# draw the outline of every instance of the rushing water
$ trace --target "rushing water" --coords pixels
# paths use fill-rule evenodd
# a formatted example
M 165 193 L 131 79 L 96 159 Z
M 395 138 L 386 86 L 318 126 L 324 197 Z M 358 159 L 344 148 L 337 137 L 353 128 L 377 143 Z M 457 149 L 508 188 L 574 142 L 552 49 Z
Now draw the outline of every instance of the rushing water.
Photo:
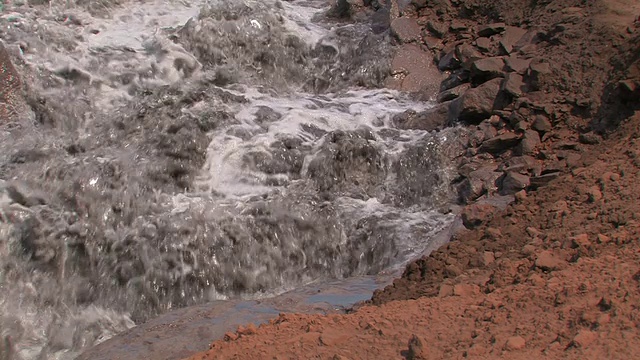
M 457 150 L 455 128 L 438 134 L 395 129 L 392 120 L 394 113 L 427 108 L 429 103 L 414 103 L 404 94 L 381 88 L 392 52 L 388 32 L 371 33 L 369 23 L 341 24 L 324 17 L 325 1 L 233 1 L 104 1 L 16 7 L 2 17 L 1 39 L 17 55 L 29 87 L 29 100 L 37 120 L 5 125 L 0 134 L 1 217 L 0 224 L 0 329 L 4 342 L 0 347 L 1 359 L 66 359 L 135 325 L 170 310 L 220 299 L 269 297 L 312 282 L 375 274 L 406 261 L 425 249 L 432 237 L 454 219 L 443 210 L 451 200 L 449 160 Z

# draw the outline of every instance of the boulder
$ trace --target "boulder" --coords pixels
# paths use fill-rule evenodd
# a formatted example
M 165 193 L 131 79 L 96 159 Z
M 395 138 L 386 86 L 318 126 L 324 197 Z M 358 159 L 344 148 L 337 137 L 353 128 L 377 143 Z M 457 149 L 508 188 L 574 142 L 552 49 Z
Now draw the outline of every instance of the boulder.
M 490 58 L 480 59 L 473 62 L 471 66 L 471 73 L 470 75 L 472 83 L 477 84 L 481 84 L 489 80 L 500 77 L 504 77 L 503 67 L 504 69 L 504 62 L 501 58 L 494 57 Z
M 440 130 L 446 127 L 449 122 L 449 112 L 450 102 L 444 102 L 446 103 L 441 103 L 430 109 L 417 113 L 407 112 L 394 116 L 393 121 L 396 126 L 401 129 L 424 130 L 429 131 Z
M 551 123 L 548 119 L 548 118 L 542 115 L 537 115 L 534 119 L 533 123 L 532 124 L 532 128 L 537 131 L 544 134 L 545 133 L 551 131 L 553 127 Z
M 552 71 L 549 63 L 544 62 L 540 60 L 532 61 L 527 72 L 527 81 L 533 90 L 538 90 L 542 89 L 543 85 L 551 80 L 552 75 Z
M 516 73 L 510 73 L 505 76 L 504 82 L 503 80 L 502 85 L 502 90 L 509 94 L 515 98 L 520 97 L 526 92 L 526 87 L 522 76 Z
M 522 139 L 518 145 L 516 149 L 516 153 L 520 155 L 529 155 L 533 154 L 537 146 L 541 144 L 540 135 L 534 130 L 526 130 Z
M 463 84 L 467 82 L 469 78 L 469 72 L 461 69 L 453 72 L 445 79 L 441 82 L 440 87 L 440 91 L 443 91 L 454 88 Z
M 391 30 L 392 34 L 396 36 L 402 43 L 406 43 L 416 41 L 421 39 L 421 33 L 422 31 L 415 18 L 405 17 L 404 16 L 395 19 L 391 23 Z
M 458 191 L 459 200 L 463 203 L 467 204 L 476 200 L 481 196 L 485 194 L 491 194 L 497 192 L 497 186 L 496 184 L 502 173 L 495 171 L 495 167 L 491 166 L 484 166 L 484 167 L 471 171 L 459 186 Z
M 479 150 L 481 152 L 486 152 L 494 154 L 498 154 L 507 150 L 517 145 L 520 141 L 520 137 L 513 133 L 509 132 L 497 136 L 491 139 L 485 141 L 481 146 Z
M 448 26 L 442 23 L 433 21 L 428 21 L 426 25 L 427 30 L 436 37 L 441 38 L 446 34 Z
M 459 97 L 465 93 L 471 86 L 469 83 L 465 83 L 454 88 L 441 92 L 437 95 L 437 102 L 441 103 L 453 100 Z
M 507 172 L 503 179 L 501 183 L 501 187 L 500 192 L 503 195 L 511 195 L 516 193 L 526 188 L 530 185 L 530 181 L 529 176 L 525 175 L 515 172 Z
M 459 59 L 457 57 L 455 49 L 453 49 L 445 54 L 439 61 L 438 64 L 438 69 L 441 71 L 454 70 L 460 67 L 461 63 Z
M 491 47 L 491 41 L 489 38 L 483 37 L 481 37 L 476 40 L 476 47 L 481 51 L 486 52 L 490 51 Z
M 511 72 L 515 72 L 521 75 L 524 75 L 528 69 L 532 59 L 524 59 L 514 56 L 510 56 L 505 59 L 506 70 Z
M 468 44 L 463 44 L 456 47 L 456 57 L 460 60 L 461 64 L 464 69 L 469 70 L 474 62 L 478 60 L 483 58 L 483 55 L 478 51 L 472 45 Z
M 505 31 L 506 25 L 505 23 L 492 23 L 494 24 L 490 24 L 479 27 L 478 32 L 478 36 L 483 37 L 489 37 L 493 35 L 499 34 Z
M 497 98 L 500 91 L 500 87 L 502 79 L 493 79 L 475 88 L 472 88 L 466 91 L 463 96 L 455 100 L 452 111 L 453 117 L 461 121 L 469 123 L 477 123 L 489 117 L 494 109 L 501 107 L 497 103 Z
M 466 228 L 471 229 L 478 227 L 492 219 L 496 209 L 493 205 L 487 204 L 480 204 L 476 203 L 468 206 L 464 208 L 461 215 L 463 223 Z
M 509 55 L 513 51 L 515 44 L 528 32 L 525 30 L 517 27 L 507 26 L 505 31 L 499 43 L 501 52 L 505 55 Z

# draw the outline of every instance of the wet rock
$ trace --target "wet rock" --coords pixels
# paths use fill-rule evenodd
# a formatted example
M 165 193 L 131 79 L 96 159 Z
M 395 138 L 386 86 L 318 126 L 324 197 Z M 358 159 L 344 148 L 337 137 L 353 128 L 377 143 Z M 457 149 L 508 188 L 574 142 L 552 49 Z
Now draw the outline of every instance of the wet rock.
M 478 227 L 492 219 L 496 210 L 495 206 L 488 204 L 479 204 L 475 203 L 464 208 L 461 215 L 463 223 L 466 228 L 471 229 Z
M 449 51 L 439 60 L 438 64 L 438 68 L 440 71 L 455 70 L 461 66 L 461 62 L 457 57 L 455 49 Z
M 524 75 L 528 69 L 530 65 L 532 59 L 523 59 L 519 57 L 515 56 L 510 56 L 505 59 L 505 63 L 507 71 L 515 72 L 521 75 Z
M 522 139 L 518 145 L 516 149 L 516 153 L 520 155 L 530 155 L 534 153 L 537 147 L 541 144 L 540 136 L 537 131 L 531 130 L 526 130 Z
M 471 67 L 471 75 L 470 75 L 472 83 L 476 84 L 480 84 L 492 79 L 504 76 L 503 69 L 504 65 L 504 61 L 500 58 L 492 57 L 494 58 L 487 58 L 474 61 Z
M 271 108 L 266 106 L 260 106 L 258 110 L 254 114 L 256 122 L 260 124 L 270 123 L 277 121 L 282 118 L 282 115 Z
M 440 91 L 445 91 L 462 85 L 468 81 L 469 77 L 469 72 L 461 69 L 460 70 L 452 72 L 448 77 L 441 82 L 440 87 Z
M 421 28 L 418 24 L 415 18 L 405 17 L 399 17 L 391 22 L 391 31 L 401 42 L 406 43 L 419 40 L 421 37 Z
M 2 43 L 0 41 L 0 123 L 5 121 L 14 119 L 26 110 L 26 103 L 22 91 L 22 85 L 20 77 L 11 60 L 9 53 Z
M 499 34 L 505 31 L 506 25 L 505 23 L 492 23 L 494 24 L 490 24 L 482 26 L 478 29 L 478 35 L 481 37 L 489 37 L 493 35 Z
M 476 123 L 481 121 L 490 116 L 492 112 L 495 108 L 500 107 L 497 103 L 497 98 L 500 91 L 500 86 L 502 79 L 493 79 L 475 88 L 467 90 L 463 96 L 455 100 L 456 102 L 455 114 L 460 121 L 470 123 Z
M 515 172 L 508 172 L 503 179 L 501 183 L 501 189 L 500 193 L 503 195 L 511 195 L 516 193 L 521 190 L 525 189 L 529 186 L 530 182 L 529 176 L 525 175 Z
M 500 153 L 517 145 L 520 140 L 519 136 L 513 133 L 504 133 L 486 141 L 482 144 L 479 150 L 482 152 L 486 152 L 494 154 Z
M 394 116 L 393 121 L 396 126 L 401 129 L 425 130 L 427 131 L 442 130 L 449 122 L 449 112 L 450 102 L 439 104 L 432 108 L 422 112 L 418 113 L 407 112 Z
M 506 29 L 500 41 L 500 48 L 502 53 L 506 55 L 510 54 L 514 49 L 514 47 L 519 40 L 525 35 L 527 31 L 523 29 L 516 27 L 508 26 Z
M 441 103 L 453 100 L 459 97 L 465 93 L 471 86 L 469 83 L 465 83 L 454 88 L 441 92 L 437 95 L 437 102 Z
M 502 90 L 516 98 L 522 96 L 526 91 L 525 84 L 521 75 L 514 73 L 510 73 L 506 75 L 505 79 L 502 84 Z

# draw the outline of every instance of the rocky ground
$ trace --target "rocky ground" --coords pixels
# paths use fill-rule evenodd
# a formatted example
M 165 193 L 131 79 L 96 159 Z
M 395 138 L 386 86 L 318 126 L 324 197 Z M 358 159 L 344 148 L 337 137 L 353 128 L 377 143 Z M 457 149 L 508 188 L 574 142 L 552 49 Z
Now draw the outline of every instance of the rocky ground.
M 639 357 L 640 245 L 638 241 L 638 192 L 640 171 L 640 3 L 633 0 L 536 0 L 414 0 L 406 6 L 369 2 L 340 7 L 336 14 L 358 20 L 373 15 L 374 27 L 382 31 L 390 27 L 399 48 L 387 86 L 416 91 L 418 97 L 438 99 L 438 106 L 426 112 L 400 114 L 395 120 L 399 127 L 435 130 L 460 125 L 475 129 L 466 141 L 467 152 L 458 159 L 459 175 L 456 181 L 464 226 L 445 247 L 410 264 L 400 278 L 350 314 L 329 316 L 285 314 L 265 325 L 243 327 L 211 344 L 211 349 L 191 359 L 313 358 L 332 359 L 406 358 L 411 359 L 465 358 L 550 358 L 627 359 Z M 496 195 L 511 196 L 515 200 L 503 210 L 486 201 Z M 439 76 L 443 79 L 439 86 L 429 80 Z

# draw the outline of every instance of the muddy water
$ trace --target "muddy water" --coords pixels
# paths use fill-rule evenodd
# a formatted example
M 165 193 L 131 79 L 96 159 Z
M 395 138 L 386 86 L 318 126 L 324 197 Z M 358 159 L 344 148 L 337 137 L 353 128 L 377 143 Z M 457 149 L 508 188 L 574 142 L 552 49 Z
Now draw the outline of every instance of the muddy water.
M 209 338 L 237 322 L 254 321 L 291 308 L 332 311 L 367 297 L 379 278 L 436 243 L 435 236 L 451 224 L 450 160 L 458 151 L 456 128 L 436 134 L 395 129 L 392 116 L 408 109 L 421 110 L 432 105 L 413 102 L 404 94 L 381 88 L 392 52 L 388 32 L 371 33 L 370 23 L 338 24 L 322 16 L 327 9 L 324 1 L 182 1 L 104 2 L 45 6 L 5 8 L 0 34 L 26 81 L 32 110 L 21 122 L 5 124 L 0 135 L 0 178 L 2 182 L 2 216 L 0 224 L 0 326 L 5 341 L 0 351 L 22 359 L 68 359 L 138 324 L 165 324 L 201 314 L 209 321 L 182 333 L 200 332 L 199 339 Z M 110 351 L 138 354 L 134 343 L 105 342 Z

